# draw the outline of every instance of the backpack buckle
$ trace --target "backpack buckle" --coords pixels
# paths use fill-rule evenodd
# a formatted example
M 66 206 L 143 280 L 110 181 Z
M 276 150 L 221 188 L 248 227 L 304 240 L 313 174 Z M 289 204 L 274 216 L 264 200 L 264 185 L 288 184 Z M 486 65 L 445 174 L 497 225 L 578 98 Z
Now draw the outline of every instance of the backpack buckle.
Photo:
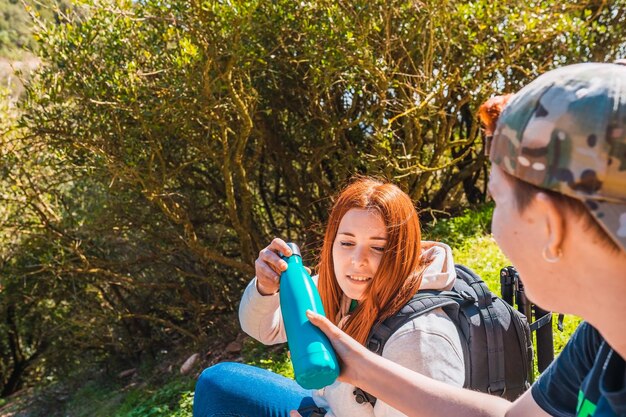
M 355 399 L 358 404 L 362 404 L 368 401 L 364 393 L 361 389 L 358 388 L 354 390 L 353 393 L 355 395 Z
M 472 303 L 476 302 L 477 301 L 476 299 L 472 294 L 465 290 L 463 290 L 459 292 L 459 294 L 463 299 Z
M 376 404 L 377 400 L 377 398 L 357 387 L 354 388 L 356 389 L 352 392 L 354 393 L 356 402 L 359 404 L 369 403 L 372 407 Z
M 368 343 L 368 350 L 378 354 L 381 354 L 380 350 L 382 345 L 380 341 L 374 338 L 371 338 Z
M 312 411 L 307 415 L 310 417 L 324 417 L 327 413 L 326 409 L 315 406 L 306 406 L 306 407 L 296 410 L 302 415 L 306 415 L 307 412 Z
M 496 395 L 502 397 L 505 395 L 506 391 L 506 386 L 505 386 L 501 389 L 496 389 L 492 390 L 490 386 L 488 387 L 487 388 L 487 392 L 491 395 Z

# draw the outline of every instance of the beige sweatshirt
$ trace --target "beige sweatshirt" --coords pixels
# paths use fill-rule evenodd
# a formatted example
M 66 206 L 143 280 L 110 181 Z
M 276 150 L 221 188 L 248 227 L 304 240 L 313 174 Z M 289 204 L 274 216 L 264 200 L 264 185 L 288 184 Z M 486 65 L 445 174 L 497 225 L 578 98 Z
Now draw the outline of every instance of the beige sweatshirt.
M 463 353 L 458 332 L 454 324 L 441 309 L 436 309 L 405 324 L 390 337 L 383 350 L 382 356 L 408 368 L 438 380 L 462 387 L 465 377 Z M 274 344 L 286 342 L 278 295 L 264 296 L 257 291 L 255 277 L 244 291 L 239 310 L 239 317 L 242 328 L 246 333 L 265 344 Z M 405 415 L 379 400 L 374 407 L 367 403 L 358 405 L 353 394 L 354 386 L 337 381 L 331 385 L 319 390 L 313 390 L 311 394 L 317 405 L 328 410 L 327 417 L 399 417 Z M 423 256 L 433 259 L 425 271 L 420 289 L 448 290 L 453 287 L 456 276 L 451 250 L 447 245 L 433 242 L 423 242 Z

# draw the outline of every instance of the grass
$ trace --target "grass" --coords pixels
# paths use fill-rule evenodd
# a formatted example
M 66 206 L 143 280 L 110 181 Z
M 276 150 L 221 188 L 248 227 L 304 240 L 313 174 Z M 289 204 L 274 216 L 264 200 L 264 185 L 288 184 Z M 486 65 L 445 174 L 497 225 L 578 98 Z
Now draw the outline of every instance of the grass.
M 243 359 L 245 363 L 262 368 L 293 379 L 294 376 L 292 364 L 288 356 L 287 346 L 285 344 L 276 346 L 266 346 L 252 339 L 247 339 L 244 343 L 242 354 Z
M 191 416 L 193 401 L 193 386 L 189 380 L 173 381 L 156 390 L 148 398 L 145 392 L 140 393 L 136 392 L 134 398 L 127 399 L 114 416 L 117 417 L 182 417 Z
M 67 415 L 74 417 L 187 417 L 192 415 L 193 389 L 195 382 L 192 378 L 176 377 L 161 386 L 143 384 L 124 388 L 101 382 L 94 381 L 87 383 L 73 394 L 71 399 L 67 406 Z

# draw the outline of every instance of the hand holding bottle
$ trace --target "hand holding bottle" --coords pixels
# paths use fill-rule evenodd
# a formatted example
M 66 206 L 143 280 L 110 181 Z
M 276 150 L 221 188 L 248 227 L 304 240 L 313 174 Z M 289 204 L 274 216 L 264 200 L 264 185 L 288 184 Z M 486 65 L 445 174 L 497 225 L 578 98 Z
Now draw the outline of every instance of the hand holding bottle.
M 280 284 L 280 276 L 287 268 L 287 264 L 281 257 L 281 255 L 288 257 L 292 255 L 291 249 L 286 242 L 279 238 L 274 238 L 272 242 L 265 248 L 260 251 L 258 257 L 255 262 L 255 270 L 257 281 L 257 289 L 261 295 L 272 295 L 278 292 Z M 310 275 L 312 269 L 305 267 Z
M 278 292 L 280 284 L 280 276 L 287 268 L 287 263 L 279 255 L 291 256 L 292 251 L 285 241 L 279 238 L 275 238 L 268 246 L 260 251 L 258 257 L 255 262 L 255 270 L 257 281 L 257 289 L 261 295 L 271 295 Z

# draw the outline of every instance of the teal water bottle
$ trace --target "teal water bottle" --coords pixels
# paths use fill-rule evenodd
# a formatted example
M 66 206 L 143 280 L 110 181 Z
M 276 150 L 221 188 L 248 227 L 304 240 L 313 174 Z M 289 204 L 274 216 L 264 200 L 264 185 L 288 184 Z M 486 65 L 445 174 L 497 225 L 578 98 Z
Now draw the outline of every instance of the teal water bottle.
M 300 251 L 297 245 L 293 243 L 288 243 L 292 251 L 292 255 L 288 257 L 281 256 L 288 264 L 287 270 L 282 273 L 280 283 L 280 304 L 293 366 L 295 378 L 299 385 L 306 389 L 319 389 L 331 384 L 335 381 L 339 374 L 339 367 L 337 358 L 330 342 L 323 332 L 311 323 L 306 316 L 306 311 L 310 310 L 325 316 L 324 311 L 317 287 L 303 265 Z

